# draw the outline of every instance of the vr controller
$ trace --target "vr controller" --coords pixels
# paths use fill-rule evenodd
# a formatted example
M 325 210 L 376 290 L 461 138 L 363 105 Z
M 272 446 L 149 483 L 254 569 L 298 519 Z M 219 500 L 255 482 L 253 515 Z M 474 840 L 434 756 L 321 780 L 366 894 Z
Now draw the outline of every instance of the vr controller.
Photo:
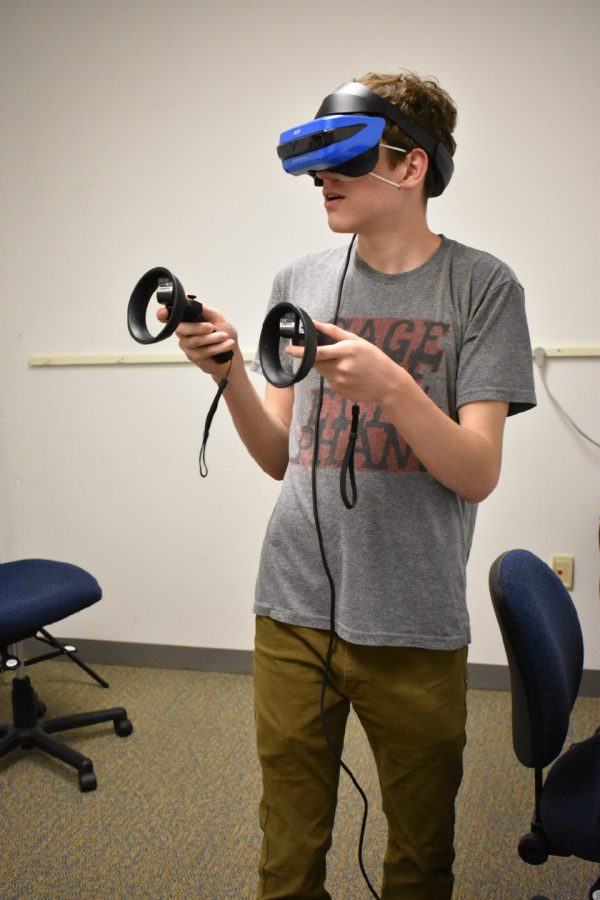
M 194 295 L 186 295 L 181 282 L 165 267 L 155 267 L 144 274 L 137 283 L 130 297 L 127 313 L 128 331 L 137 343 L 146 344 L 156 343 L 168 338 L 182 321 L 193 322 L 203 322 L 207 320 L 202 315 L 203 305 L 196 300 Z M 145 321 L 149 303 L 155 292 L 157 301 L 165 306 L 169 312 L 169 316 L 161 331 L 155 335 L 150 332 Z M 234 354 L 230 350 L 213 356 L 216 362 L 223 363 L 228 362 Z
M 275 305 L 268 313 L 263 324 L 259 341 L 259 357 L 266 380 L 276 387 L 287 387 L 305 378 L 313 366 L 318 346 L 336 343 L 333 339 L 317 331 L 310 316 L 302 309 L 292 304 L 284 302 Z M 283 366 L 281 356 L 282 341 L 288 339 L 294 346 L 304 346 L 304 353 L 297 370 L 290 375 Z

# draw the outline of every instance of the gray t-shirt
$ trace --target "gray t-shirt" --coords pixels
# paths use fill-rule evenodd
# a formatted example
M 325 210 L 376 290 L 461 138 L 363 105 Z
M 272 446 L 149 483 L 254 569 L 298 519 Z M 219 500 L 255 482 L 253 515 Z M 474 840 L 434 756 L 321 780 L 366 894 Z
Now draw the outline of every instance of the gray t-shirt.
M 325 386 L 319 446 L 317 497 L 324 547 L 336 594 L 335 631 L 348 642 L 372 645 L 400 645 L 449 650 L 464 646 L 470 639 L 466 597 L 466 569 L 477 509 L 434 480 L 375 404 L 362 404 L 354 459 L 359 501 L 354 509 L 345 509 L 340 494 L 340 472 L 348 438 L 352 404 Z M 372 269 L 353 252 L 344 284 L 338 324 L 376 344 L 409 373 L 436 404 L 456 421 L 459 406 L 477 400 L 508 401 L 510 415 L 535 406 L 531 353 L 522 288 L 510 269 L 492 256 L 444 238 L 439 249 L 424 265 L 403 274 L 387 275 Z M 265 536 L 256 588 L 255 612 L 291 624 L 328 629 L 330 624 L 330 587 L 322 564 L 313 514 L 311 476 L 319 377 L 314 370 L 295 386 L 288 469 Z M 290 302 L 306 310 L 313 319 L 331 322 L 346 255 L 345 247 L 302 257 L 283 268 L 276 276 L 270 304 Z

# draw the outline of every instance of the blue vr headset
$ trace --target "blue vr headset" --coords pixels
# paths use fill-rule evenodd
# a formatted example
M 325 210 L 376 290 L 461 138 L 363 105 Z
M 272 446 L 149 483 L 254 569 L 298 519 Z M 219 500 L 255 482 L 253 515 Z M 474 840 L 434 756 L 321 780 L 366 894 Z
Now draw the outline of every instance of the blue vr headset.
M 277 150 L 285 171 L 293 175 L 310 174 L 318 185 L 322 183 L 317 173 L 326 170 L 357 178 L 373 170 L 379 158 L 379 144 L 387 120 L 396 125 L 427 153 L 432 180 L 432 196 L 439 196 L 450 181 L 454 168 L 452 157 L 444 145 L 419 124 L 405 116 L 396 106 L 357 81 L 343 85 L 325 98 L 312 121 L 282 132 Z

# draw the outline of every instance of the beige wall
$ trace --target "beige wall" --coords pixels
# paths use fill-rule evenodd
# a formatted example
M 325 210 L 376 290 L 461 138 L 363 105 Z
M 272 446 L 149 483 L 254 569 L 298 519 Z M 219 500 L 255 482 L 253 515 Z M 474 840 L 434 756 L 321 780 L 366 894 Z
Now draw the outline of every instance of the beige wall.
M 318 3 L 107 0 L 21 0 L 0 5 L 1 188 L 0 559 L 39 556 L 70 559 L 93 570 L 104 587 L 105 601 L 77 617 L 70 630 L 80 637 L 242 649 L 251 648 L 253 586 L 261 538 L 278 488 L 245 457 L 223 408 L 215 421 L 208 452 L 210 476 L 201 481 L 195 465 L 204 417 L 215 388 L 189 366 L 30 368 L 30 354 L 135 353 L 125 327 L 125 305 L 134 282 L 150 266 L 167 265 L 204 300 L 225 309 L 239 326 L 243 348 L 255 347 L 274 270 L 289 257 L 341 241 L 327 232 L 320 201 L 307 180 L 283 176 L 274 152 L 280 130 L 311 117 L 325 93 L 369 69 L 411 68 L 437 76 L 458 102 L 460 119 L 455 177 L 446 195 L 429 205 L 432 228 L 505 258 L 524 282 L 534 345 L 600 344 L 597 262 L 598 181 L 594 159 L 598 146 L 597 2 L 532 0 L 399 3 L 385 0 Z M 502 483 L 482 508 L 470 565 L 469 603 L 473 622 L 472 662 L 502 663 L 505 658 L 487 592 L 487 570 L 496 555 L 512 546 L 527 547 L 548 560 L 552 553 L 574 553 L 576 561 L 575 599 L 585 628 L 588 668 L 600 668 L 598 585 L 599 454 L 572 432 L 552 408 L 538 382 L 540 409 L 508 422 Z M 548 380 L 582 427 L 600 437 L 600 360 L 552 362 Z

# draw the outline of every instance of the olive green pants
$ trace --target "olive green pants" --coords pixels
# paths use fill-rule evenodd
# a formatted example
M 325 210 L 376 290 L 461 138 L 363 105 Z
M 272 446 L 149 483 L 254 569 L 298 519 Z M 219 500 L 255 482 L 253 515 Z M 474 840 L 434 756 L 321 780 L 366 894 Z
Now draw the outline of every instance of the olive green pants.
M 347 718 L 351 705 L 366 732 L 378 770 L 384 811 L 388 825 L 388 843 L 383 864 L 382 900 L 446 900 L 452 896 L 453 878 L 454 803 L 462 776 L 462 754 L 465 742 L 467 649 L 440 651 L 401 647 L 379 647 L 350 644 L 336 636 L 325 704 L 329 733 L 341 755 Z M 325 887 L 326 855 L 331 845 L 340 768 L 325 740 L 318 708 L 329 634 L 325 631 L 286 625 L 264 617 L 257 617 L 254 663 L 255 710 L 258 753 L 263 773 L 263 795 L 260 806 L 260 823 L 263 833 L 257 896 L 261 900 L 331 898 Z M 348 872 L 348 880 L 362 881 L 358 864 L 355 872 Z

